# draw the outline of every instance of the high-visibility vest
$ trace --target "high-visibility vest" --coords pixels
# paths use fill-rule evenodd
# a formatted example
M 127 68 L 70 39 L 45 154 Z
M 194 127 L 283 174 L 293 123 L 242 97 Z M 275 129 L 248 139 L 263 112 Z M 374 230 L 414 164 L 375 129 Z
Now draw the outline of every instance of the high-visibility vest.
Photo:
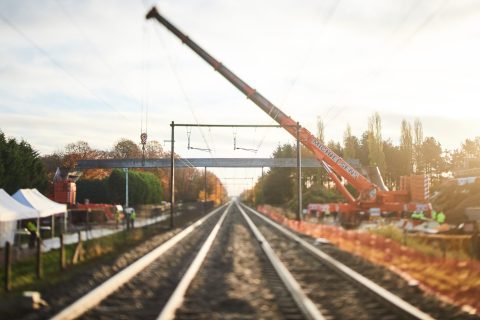
M 33 233 L 37 231 L 36 225 L 34 223 L 30 221 L 30 222 L 27 223 L 27 227 L 28 231 Z
M 446 216 L 445 215 L 443 212 L 439 212 L 437 215 L 436 219 L 438 223 L 443 224 L 445 221 Z

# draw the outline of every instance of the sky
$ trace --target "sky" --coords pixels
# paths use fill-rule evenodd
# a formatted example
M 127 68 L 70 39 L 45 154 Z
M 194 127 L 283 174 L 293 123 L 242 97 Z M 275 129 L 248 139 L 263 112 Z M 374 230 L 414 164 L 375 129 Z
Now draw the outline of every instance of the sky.
M 145 14 L 154 4 L 164 16 L 212 55 L 287 114 L 315 134 L 318 116 L 325 124 L 325 140 L 342 141 L 347 124 L 358 137 L 367 129 L 368 119 L 375 111 L 382 117 L 382 137 L 398 144 L 402 118 L 412 123 L 416 117 L 423 123 L 424 136 L 435 137 L 446 150 L 459 148 L 463 140 L 480 136 L 480 2 L 476 0 L 241 0 L 121 0 L 84 1 L 62 0 L 1 0 L 0 5 L 0 129 L 9 137 L 26 140 L 43 155 L 62 150 L 67 143 L 85 140 L 94 148 L 109 149 L 122 137 L 140 142 L 140 132 L 147 132 L 150 140 L 157 140 L 169 150 L 170 123 L 205 124 L 275 124 L 269 117 L 155 20 L 145 20 Z M 295 142 L 283 129 L 186 128 L 176 127 L 176 152 L 185 157 L 269 157 L 278 144 Z M 233 195 L 252 185 L 261 169 L 215 170 Z M 239 147 L 258 151 L 233 150 L 234 137 Z M 189 135 L 190 147 L 212 149 L 208 152 L 188 148 Z

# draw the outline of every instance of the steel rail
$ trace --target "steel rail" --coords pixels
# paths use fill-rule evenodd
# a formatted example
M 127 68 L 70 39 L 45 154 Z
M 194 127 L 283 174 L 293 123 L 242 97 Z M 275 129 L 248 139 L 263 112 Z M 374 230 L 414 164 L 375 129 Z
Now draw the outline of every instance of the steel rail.
M 275 228 L 289 238 L 295 241 L 309 252 L 354 281 L 360 284 L 381 299 L 389 303 L 394 308 L 410 317 L 425 320 L 435 320 L 433 317 L 420 310 L 404 300 L 365 277 L 347 266 L 331 257 L 306 241 L 302 239 L 290 231 L 249 207 L 243 204 L 241 204 L 251 212 Z
M 194 230 L 204 223 L 205 221 L 228 204 L 224 204 L 177 234 L 150 252 L 110 278 L 106 281 L 86 294 L 64 309 L 52 317 L 51 320 L 68 320 L 77 318 L 95 306 L 132 278 L 184 238 Z
M 186 272 L 178 284 L 176 288 L 168 300 L 157 319 L 158 320 L 167 320 L 174 319 L 176 310 L 182 305 L 187 290 L 193 280 L 197 274 L 209 251 L 219 231 L 221 226 L 233 203 L 232 201 L 212 230 Z
M 316 306 L 306 295 L 299 284 L 274 252 L 268 242 L 245 212 L 238 202 L 235 203 L 241 212 L 243 216 L 260 245 L 265 254 L 288 290 L 300 309 L 307 319 L 324 320 L 325 318 L 321 313 Z

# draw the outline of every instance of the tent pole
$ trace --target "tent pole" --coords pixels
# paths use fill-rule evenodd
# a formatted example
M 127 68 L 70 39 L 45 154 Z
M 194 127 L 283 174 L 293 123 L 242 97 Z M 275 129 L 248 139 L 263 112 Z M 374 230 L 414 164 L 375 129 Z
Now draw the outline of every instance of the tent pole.
M 55 237 L 54 236 L 55 230 L 55 216 L 54 213 L 51 217 L 51 238 Z
M 64 225 L 63 232 L 66 233 L 67 231 L 67 223 L 68 215 L 68 211 L 67 209 L 64 213 Z

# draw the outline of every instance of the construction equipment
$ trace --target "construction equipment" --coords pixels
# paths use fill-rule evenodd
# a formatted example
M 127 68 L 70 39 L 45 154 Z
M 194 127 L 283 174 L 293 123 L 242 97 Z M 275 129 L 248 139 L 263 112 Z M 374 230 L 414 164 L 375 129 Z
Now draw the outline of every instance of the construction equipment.
M 411 195 L 424 194 L 416 198 L 426 199 L 423 191 L 428 190 L 428 180 L 424 177 L 412 178 L 406 177 L 400 190 L 391 191 L 384 186 L 375 184 L 355 170 L 351 165 L 322 143 L 312 134 L 283 112 L 218 61 L 205 51 L 201 47 L 180 31 L 166 19 L 153 7 L 146 15 L 147 19 L 155 19 L 169 30 L 244 94 L 293 136 L 297 138 L 297 129 L 302 144 L 311 151 L 320 162 L 347 202 L 342 204 L 329 204 L 330 212 L 336 211 L 344 225 L 356 225 L 362 216 L 371 212 L 394 212 L 399 213 L 417 211 L 415 210 L 427 211 L 431 210 L 431 205 L 426 201 L 415 202 Z M 340 179 L 343 178 L 359 192 L 357 199 L 350 193 Z M 315 204 L 310 204 L 309 211 L 315 210 Z M 420 187 L 418 179 L 422 182 Z
M 50 191 L 49 198 L 56 202 L 66 204 L 68 209 L 70 218 L 72 223 L 97 222 L 105 222 L 109 220 L 113 221 L 115 218 L 115 214 L 118 209 L 117 207 L 111 204 L 104 204 L 90 203 L 86 198 L 85 204 L 77 203 L 77 194 L 76 181 L 80 178 L 81 174 L 80 172 L 71 172 L 66 168 L 57 168 Z

